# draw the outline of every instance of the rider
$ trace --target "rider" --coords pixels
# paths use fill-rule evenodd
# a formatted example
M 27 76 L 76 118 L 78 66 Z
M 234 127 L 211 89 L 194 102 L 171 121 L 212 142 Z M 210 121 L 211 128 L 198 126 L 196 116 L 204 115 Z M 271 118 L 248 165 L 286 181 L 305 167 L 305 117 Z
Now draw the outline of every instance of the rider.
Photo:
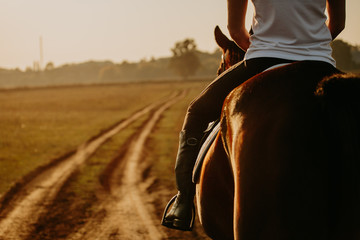
M 228 94 L 236 87 L 253 76 L 276 64 L 287 63 L 305 60 L 327 62 L 330 67 L 335 66 L 335 62 L 331 55 L 330 43 L 345 28 L 345 0 L 251 0 L 255 9 L 252 24 L 253 36 L 245 29 L 245 17 L 247 9 L 248 0 L 228 0 L 228 29 L 231 36 L 238 46 L 246 52 L 245 59 L 219 76 L 189 105 L 180 136 L 178 152 L 175 167 L 176 182 L 178 190 L 175 201 L 170 211 L 165 215 L 162 224 L 168 227 L 183 230 L 191 230 L 193 221 L 192 210 L 194 206 L 193 200 L 195 192 L 195 187 L 191 177 L 199 146 L 199 142 L 208 124 L 220 117 L 223 102 Z M 324 15 L 327 8 L 328 18 Z

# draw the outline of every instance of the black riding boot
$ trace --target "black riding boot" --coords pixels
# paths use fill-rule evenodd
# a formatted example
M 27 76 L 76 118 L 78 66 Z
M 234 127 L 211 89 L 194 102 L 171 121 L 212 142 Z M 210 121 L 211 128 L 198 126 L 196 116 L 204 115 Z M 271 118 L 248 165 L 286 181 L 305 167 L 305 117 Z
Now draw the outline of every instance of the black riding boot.
M 178 192 L 176 196 L 170 201 L 165 211 L 162 223 L 164 226 L 185 231 L 191 231 L 193 226 L 195 216 L 194 205 L 195 185 L 192 181 L 192 171 L 195 163 L 199 148 L 199 143 L 202 136 L 201 134 L 195 136 L 187 133 L 183 130 L 180 134 L 179 148 L 175 166 L 176 181 Z M 166 211 L 173 202 L 170 212 Z

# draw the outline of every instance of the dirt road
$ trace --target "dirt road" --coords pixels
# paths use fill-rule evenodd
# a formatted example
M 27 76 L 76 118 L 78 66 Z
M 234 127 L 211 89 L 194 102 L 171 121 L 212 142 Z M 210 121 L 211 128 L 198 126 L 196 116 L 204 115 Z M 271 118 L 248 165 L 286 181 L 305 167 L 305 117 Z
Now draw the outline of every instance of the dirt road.
M 101 201 L 94 216 L 89 216 L 85 223 L 70 234 L 65 235 L 63 239 L 144 239 L 157 240 L 170 238 L 167 230 L 160 226 L 153 200 L 147 189 L 155 180 L 152 176 L 143 177 L 144 173 L 148 167 L 149 163 L 141 161 L 147 139 L 163 113 L 172 105 L 185 96 L 185 91 L 176 93 L 137 112 L 125 120 L 79 147 L 74 153 L 40 170 L 27 182 L 22 184 L 17 190 L 6 196 L 6 201 L 2 202 L 0 217 L 0 239 L 6 240 L 31 239 L 30 234 L 35 232 L 34 227 L 39 220 L 39 216 L 47 215 L 48 207 L 57 197 L 60 190 L 73 173 L 79 169 L 96 150 L 112 137 L 144 115 L 151 114 L 146 122 L 136 135 L 126 147 L 126 151 L 122 158 L 112 163 L 111 170 L 107 176 L 109 190 L 100 194 Z M 195 230 L 194 236 L 198 235 Z

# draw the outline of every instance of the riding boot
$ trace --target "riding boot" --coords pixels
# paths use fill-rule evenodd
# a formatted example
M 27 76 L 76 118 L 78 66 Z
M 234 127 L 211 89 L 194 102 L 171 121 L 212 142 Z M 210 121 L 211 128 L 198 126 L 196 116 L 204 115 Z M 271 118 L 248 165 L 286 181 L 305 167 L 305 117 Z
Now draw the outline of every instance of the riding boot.
M 182 130 L 180 136 L 179 147 L 175 167 L 176 183 L 178 191 L 177 195 L 171 200 L 165 210 L 162 225 L 167 227 L 185 231 L 191 231 L 193 226 L 195 214 L 194 205 L 195 185 L 192 181 L 192 171 L 195 163 L 199 148 L 199 144 L 202 134 L 195 135 Z M 173 204 L 169 213 L 167 210 L 173 202 Z

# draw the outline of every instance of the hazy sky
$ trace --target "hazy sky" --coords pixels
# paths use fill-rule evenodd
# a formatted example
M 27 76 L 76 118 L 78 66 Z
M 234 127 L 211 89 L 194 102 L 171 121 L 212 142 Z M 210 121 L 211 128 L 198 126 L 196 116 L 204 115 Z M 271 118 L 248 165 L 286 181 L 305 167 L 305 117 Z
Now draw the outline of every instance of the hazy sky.
M 213 52 L 216 48 L 213 36 L 213 30 L 216 24 L 226 31 L 226 0 L 184 0 L 180 1 L 170 0 L 0 0 L 0 67 L 10 68 L 32 66 L 33 62 L 40 60 L 39 40 L 42 35 L 44 55 L 44 64 L 51 61 L 57 66 L 66 63 L 81 62 L 89 60 L 110 60 L 115 62 L 130 61 L 137 61 L 144 58 L 171 56 L 170 48 L 178 41 L 189 37 L 194 38 L 200 50 Z M 347 24 L 346 29 L 339 37 L 352 44 L 360 44 L 360 0 L 347 0 Z

